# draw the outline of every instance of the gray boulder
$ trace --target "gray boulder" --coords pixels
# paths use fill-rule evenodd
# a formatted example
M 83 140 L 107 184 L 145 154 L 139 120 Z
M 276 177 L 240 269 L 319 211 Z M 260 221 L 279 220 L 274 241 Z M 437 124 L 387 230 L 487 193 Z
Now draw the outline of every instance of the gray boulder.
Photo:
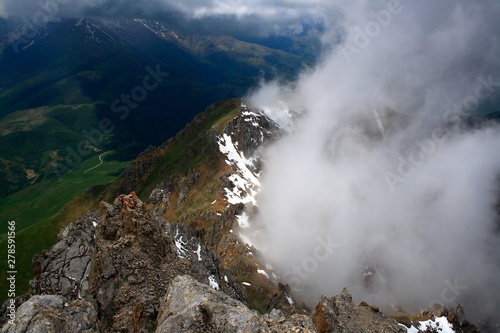
M 239 332 L 243 333 L 250 332 L 270 332 L 265 320 L 258 315 L 255 311 L 251 311 L 241 302 L 231 298 L 227 295 L 204 284 L 200 283 L 190 276 L 185 275 L 174 278 L 163 301 L 162 311 L 159 317 L 156 333 L 160 333 L 175 332 L 179 333 L 188 332 L 220 332 L 235 333 Z
M 90 333 L 97 332 L 97 313 L 90 303 L 82 300 L 75 300 L 71 301 L 62 296 L 56 295 L 36 295 L 31 298 L 20 306 L 16 312 L 16 319 L 13 323 L 7 322 L 2 329 L 2 333 L 13 333 L 17 332 L 30 333 L 57 333 L 61 332 L 84 333 Z

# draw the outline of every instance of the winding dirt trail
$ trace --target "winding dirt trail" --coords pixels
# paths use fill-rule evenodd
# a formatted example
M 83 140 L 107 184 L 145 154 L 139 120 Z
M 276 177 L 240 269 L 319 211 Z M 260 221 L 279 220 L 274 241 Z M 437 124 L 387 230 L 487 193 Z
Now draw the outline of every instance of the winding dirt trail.
M 108 151 L 106 152 L 105 152 L 99 155 L 99 157 L 100 163 L 97 165 L 88 169 L 85 171 L 83 172 L 86 173 L 87 173 L 87 172 L 92 170 L 98 167 L 103 164 L 103 160 L 102 157 L 106 154 L 112 151 Z

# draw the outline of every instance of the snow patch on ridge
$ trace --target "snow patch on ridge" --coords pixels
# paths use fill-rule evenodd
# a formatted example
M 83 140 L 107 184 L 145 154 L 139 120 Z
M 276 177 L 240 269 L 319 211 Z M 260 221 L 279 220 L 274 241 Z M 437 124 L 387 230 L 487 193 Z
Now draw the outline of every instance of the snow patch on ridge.
M 261 269 L 257 269 L 257 271 L 258 273 L 263 275 L 267 277 L 269 280 L 269 276 L 266 271 Z
M 249 122 L 255 127 L 260 127 L 260 126 L 257 120 L 261 118 L 261 115 L 253 112 L 251 111 L 246 110 L 241 113 L 241 114 L 244 118 L 243 119 L 244 121 Z
M 197 254 L 198 260 L 198 261 L 202 261 L 201 252 L 201 246 L 202 245 L 198 244 L 198 247 L 196 251 L 193 251 Z
M 247 157 L 239 148 L 238 142 L 234 141 L 231 135 L 225 133 L 218 137 L 218 143 L 220 152 L 227 157 L 225 161 L 236 172 L 227 177 L 232 184 L 223 189 L 226 199 L 229 204 L 243 204 L 248 208 L 257 205 L 256 197 L 261 188 L 261 184 L 259 180 L 260 172 L 256 171 L 256 166 L 255 162 L 258 161 L 258 157 Z M 255 112 L 251 110 L 245 105 L 241 104 L 242 110 L 239 116 L 242 121 L 257 129 L 251 132 L 253 137 L 247 138 L 252 141 L 252 146 L 259 146 L 264 142 L 265 138 L 272 135 L 272 131 L 260 125 L 267 122 L 267 116 L 259 111 Z M 250 217 L 245 211 L 236 216 L 240 232 L 239 234 L 241 241 L 251 247 L 256 247 L 251 241 L 256 235 L 256 231 L 249 234 L 251 225 L 250 221 Z
M 209 276 L 208 279 L 209 280 L 209 284 L 213 289 L 218 290 L 220 289 L 219 285 L 215 279 L 214 276 Z
M 447 321 L 449 320 L 445 317 L 438 317 L 425 321 L 420 321 L 416 329 L 413 325 L 409 328 L 401 324 L 400 325 L 406 328 L 408 333 L 416 333 L 424 331 L 431 330 L 434 332 L 445 333 L 455 333 L 452 324 Z
M 183 247 L 188 243 L 184 241 L 183 240 L 183 236 L 180 236 L 179 238 L 179 230 L 176 230 L 176 234 L 174 238 L 175 245 L 177 249 L 177 253 L 179 257 L 183 258 L 187 258 L 185 257 L 186 253 L 186 249 Z
M 240 215 L 236 215 L 237 220 L 240 227 L 241 228 L 246 228 L 250 227 L 249 221 L 249 217 L 247 213 L 246 215 L 246 212 L 242 212 L 242 214 Z
M 182 41 L 178 34 L 174 31 L 170 29 L 169 29 L 163 24 L 158 21 L 153 21 L 142 19 L 134 19 L 134 21 L 138 22 L 158 36 L 164 38 L 168 37 L 172 37 L 176 39 L 178 41 Z
M 241 203 L 246 204 L 251 203 L 256 206 L 256 201 L 255 197 L 259 190 L 261 185 L 257 175 L 252 172 L 250 168 L 255 168 L 252 159 L 245 158 L 244 154 L 237 150 L 237 143 L 233 143 L 230 135 L 224 134 L 219 139 L 219 149 L 227 158 L 226 163 L 234 168 L 237 173 L 230 176 L 229 179 L 234 185 L 233 189 L 225 188 L 226 196 L 227 201 L 231 204 L 236 204 Z

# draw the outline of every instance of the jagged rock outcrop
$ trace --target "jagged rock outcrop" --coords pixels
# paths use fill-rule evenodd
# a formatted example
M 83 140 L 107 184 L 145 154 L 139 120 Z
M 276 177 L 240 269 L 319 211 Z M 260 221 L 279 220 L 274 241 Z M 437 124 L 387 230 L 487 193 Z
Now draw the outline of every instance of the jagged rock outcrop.
M 322 296 L 316 306 L 312 317 L 318 333 L 324 333 L 337 332 L 344 333 L 395 332 L 407 332 L 396 321 L 385 316 L 376 308 L 368 306 L 354 306 L 351 295 L 348 289 L 344 288 L 341 294 L 329 298 Z
M 476 326 L 472 324 L 467 320 L 463 309 L 461 305 L 457 304 L 455 308 L 449 309 L 444 306 L 440 306 L 432 312 L 430 319 L 434 316 L 435 317 L 446 317 L 449 323 L 453 325 L 455 332 L 460 333 L 480 333 Z
M 174 242 L 178 256 L 189 263 L 190 270 L 189 274 L 204 283 L 209 285 L 216 290 L 220 290 L 229 296 L 233 298 L 246 303 L 246 295 L 243 287 L 234 280 L 234 273 L 222 267 L 219 259 L 215 252 L 209 249 L 201 240 L 201 232 L 182 224 L 171 224 L 169 227 L 169 234 L 174 236 Z
M 134 193 L 119 196 L 112 205 L 103 203 L 101 208 L 102 222 L 96 230 L 95 239 L 96 246 L 92 259 L 91 272 L 89 278 L 90 293 L 95 301 L 101 323 L 101 328 L 106 331 L 150 331 L 154 329 L 159 308 L 159 301 L 164 295 L 172 279 L 179 274 L 190 274 L 200 281 L 211 283 L 236 298 L 244 299 L 243 291 L 234 281 L 231 272 L 221 269 L 215 255 L 204 246 L 186 226 L 172 226 L 164 219 L 150 212 Z
M 39 271 L 38 276 L 31 282 L 33 294 L 52 294 L 55 298 L 46 299 L 34 295 L 29 301 L 30 309 L 39 308 L 49 310 L 40 312 L 37 321 L 49 320 L 63 311 L 68 311 L 66 304 L 62 309 L 58 303 L 70 304 L 85 300 L 86 311 L 95 313 L 98 328 L 103 332 L 149 332 L 155 329 L 161 299 L 165 294 L 168 286 L 174 277 L 181 274 L 189 274 L 199 281 L 225 293 L 229 297 L 245 302 L 245 291 L 235 280 L 232 272 L 221 267 L 218 256 L 200 241 L 200 232 L 194 230 L 187 225 L 171 224 L 147 208 L 134 193 L 119 196 L 112 205 L 102 202 L 100 213 L 88 213 L 77 221 L 59 232 L 60 241 L 49 251 L 44 254 L 43 260 L 35 258 L 35 269 Z M 21 324 L 23 310 L 21 306 L 17 311 L 17 324 Z M 67 332 L 60 324 L 54 323 L 57 332 Z
M 43 255 L 38 255 L 33 258 L 33 269 L 36 277 L 30 281 L 31 290 L 33 294 L 47 294 L 62 295 L 71 299 L 82 298 L 85 294 L 88 288 L 88 277 L 90 270 L 90 262 L 92 254 L 94 250 L 94 235 L 95 227 L 100 223 L 101 218 L 97 212 L 89 212 L 80 218 L 75 222 L 62 229 L 58 236 L 59 242 L 49 251 L 45 251 Z
M 248 157 L 249 157 L 255 154 L 256 150 L 278 138 L 283 132 L 278 125 L 263 114 L 255 112 L 247 107 L 244 107 L 241 114 L 231 120 L 228 124 L 224 132 L 232 137 L 233 142 L 238 142 L 238 150 Z
M 147 202 L 148 202 L 154 205 L 154 209 L 157 215 L 163 216 L 165 213 L 171 206 L 169 199 L 169 196 L 174 190 L 179 181 L 179 176 L 180 175 L 176 174 L 169 177 L 169 179 L 160 182 L 151 193 L 149 198 Z

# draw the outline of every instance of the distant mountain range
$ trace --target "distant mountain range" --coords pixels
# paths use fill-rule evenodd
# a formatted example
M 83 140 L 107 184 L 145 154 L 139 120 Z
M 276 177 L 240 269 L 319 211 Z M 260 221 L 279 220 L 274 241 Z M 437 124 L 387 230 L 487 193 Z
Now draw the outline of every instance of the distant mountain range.
M 209 104 L 227 98 L 240 97 L 261 80 L 278 79 L 293 80 L 301 69 L 314 63 L 320 48 L 319 40 L 313 32 L 299 36 L 276 36 L 249 42 L 229 36 L 183 35 L 164 23 L 143 20 L 87 18 L 83 19 L 69 19 L 39 27 L 35 27 L 20 19 L 0 20 L 0 194 L 4 196 L 20 190 L 31 184 L 60 177 L 88 158 L 109 150 L 116 150 L 109 158 L 124 161 L 129 160 L 149 145 L 157 145 L 173 135 Z

